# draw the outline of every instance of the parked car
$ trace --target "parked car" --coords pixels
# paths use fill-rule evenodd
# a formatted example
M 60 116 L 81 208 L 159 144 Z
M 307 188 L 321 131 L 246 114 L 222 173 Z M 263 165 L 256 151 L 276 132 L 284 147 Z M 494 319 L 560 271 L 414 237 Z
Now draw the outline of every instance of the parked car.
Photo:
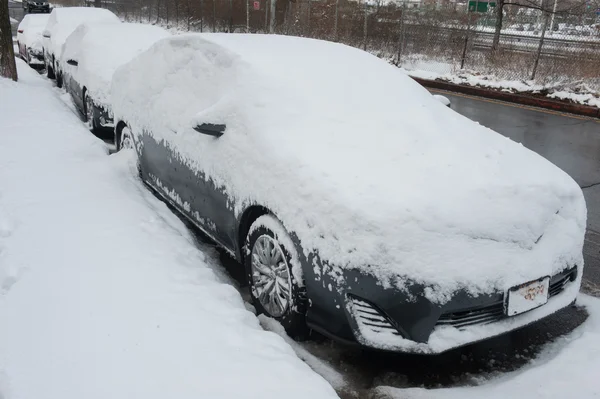
M 128 23 L 115 23 L 92 22 L 79 25 L 66 40 L 63 46 L 61 70 L 65 87 L 72 97 L 75 104 L 85 117 L 92 131 L 98 133 L 108 129 L 111 135 L 114 129 L 110 101 L 110 88 L 112 76 L 116 69 L 147 49 L 158 40 L 170 36 L 167 31 L 157 26 Z
M 340 44 L 302 38 L 271 35 L 199 34 L 164 38 L 114 73 L 111 91 L 117 148 L 134 148 L 142 181 L 244 265 L 256 310 L 278 320 L 292 336 L 302 336 L 310 328 L 340 340 L 383 350 L 436 353 L 520 328 L 571 304 L 579 291 L 583 264 L 582 251 L 587 213 L 581 189 L 565 172 L 523 146 L 452 111 L 398 69 L 368 53 Z
M 50 13 L 50 6 L 48 1 L 46 0 L 23 0 L 22 3 L 23 9 L 28 13 L 38 12 L 45 13 Z
M 44 61 L 48 77 L 52 79 L 56 79 L 58 87 L 62 87 L 62 74 L 60 70 L 60 65 L 62 46 L 67 38 L 81 23 L 88 22 L 93 22 L 120 23 L 119 17 L 107 10 L 98 8 L 74 7 L 66 7 L 64 8 L 56 8 L 52 10 L 46 26 L 43 32 L 43 43 Z
M 17 36 L 17 41 L 20 57 L 32 67 L 39 67 L 43 68 L 44 64 L 42 42 L 42 32 L 45 27 L 49 17 L 47 14 L 29 14 L 24 16 L 18 27 Z

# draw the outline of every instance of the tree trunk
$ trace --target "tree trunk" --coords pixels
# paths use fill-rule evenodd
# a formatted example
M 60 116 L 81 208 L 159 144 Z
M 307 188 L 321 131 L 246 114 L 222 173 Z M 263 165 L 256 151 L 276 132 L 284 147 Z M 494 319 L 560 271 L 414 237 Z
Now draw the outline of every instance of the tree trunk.
M 8 5 L 8 1 L 4 0 L 0 0 L 0 77 L 9 78 L 17 82 L 17 71 L 16 67 L 10 22 Z
M 492 51 L 496 51 L 499 49 L 499 45 L 500 37 L 503 21 L 503 14 L 504 0 L 497 0 L 496 5 L 496 20 L 495 29 L 492 46 Z

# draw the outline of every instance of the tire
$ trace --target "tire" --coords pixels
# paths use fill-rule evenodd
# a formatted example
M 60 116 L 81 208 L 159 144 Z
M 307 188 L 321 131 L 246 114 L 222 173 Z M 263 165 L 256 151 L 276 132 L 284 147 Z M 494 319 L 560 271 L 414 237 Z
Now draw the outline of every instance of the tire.
M 63 86 L 63 82 L 62 75 L 61 73 L 57 73 L 56 76 L 56 83 L 58 88 L 62 88 Z
M 94 133 L 96 132 L 97 128 L 95 121 L 94 114 L 94 106 L 91 97 L 87 95 L 87 92 L 84 92 L 84 113 L 86 118 L 86 122 L 90 131 Z
M 55 79 L 55 76 L 54 71 L 52 67 L 48 65 L 46 65 L 47 75 L 48 78 L 51 79 Z
M 130 128 L 125 124 L 117 133 L 115 143 L 117 153 L 118 152 L 125 148 L 126 149 L 134 149 L 134 144 L 133 137 Z
M 302 281 L 298 281 L 292 270 L 292 264 L 299 265 L 299 259 L 292 241 L 281 222 L 272 215 L 263 215 L 252 224 L 247 235 L 244 249 L 245 257 L 244 261 L 253 304 L 259 314 L 263 314 L 279 321 L 289 335 L 295 339 L 306 339 L 309 334 L 305 316 L 307 308 L 306 292 Z

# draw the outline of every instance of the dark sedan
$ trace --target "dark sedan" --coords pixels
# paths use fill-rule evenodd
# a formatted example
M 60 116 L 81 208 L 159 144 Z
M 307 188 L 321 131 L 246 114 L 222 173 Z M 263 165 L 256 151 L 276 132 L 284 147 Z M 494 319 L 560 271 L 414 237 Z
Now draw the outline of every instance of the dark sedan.
M 582 276 L 582 251 L 586 219 L 585 201 L 578 185 L 556 166 L 514 142 L 453 112 L 395 67 L 365 52 L 335 43 L 273 35 L 200 34 L 163 39 L 114 73 L 111 87 L 117 148 L 134 148 L 141 177 L 148 186 L 244 265 L 255 309 L 279 321 L 292 336 L 305 336 L 310 327 L 339 340 L 385 350 L 436 353 L 520 328 L 571 304 L 577 296 Z

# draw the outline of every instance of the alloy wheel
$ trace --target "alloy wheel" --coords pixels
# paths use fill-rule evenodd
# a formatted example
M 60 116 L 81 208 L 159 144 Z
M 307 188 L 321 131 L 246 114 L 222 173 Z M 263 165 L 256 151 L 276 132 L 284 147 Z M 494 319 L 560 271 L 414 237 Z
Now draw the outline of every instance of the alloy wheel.
M 286 313 L 292 300 L 292 283 L 289 268 L 284 254 L 281 248 L 275 239 L 267 235 L 262 235 L 256 241 L 251 252 L 251 274 L 253 290 L 255 291 L 255 296 L 266 311 L 273 317 L 281 317 Z

